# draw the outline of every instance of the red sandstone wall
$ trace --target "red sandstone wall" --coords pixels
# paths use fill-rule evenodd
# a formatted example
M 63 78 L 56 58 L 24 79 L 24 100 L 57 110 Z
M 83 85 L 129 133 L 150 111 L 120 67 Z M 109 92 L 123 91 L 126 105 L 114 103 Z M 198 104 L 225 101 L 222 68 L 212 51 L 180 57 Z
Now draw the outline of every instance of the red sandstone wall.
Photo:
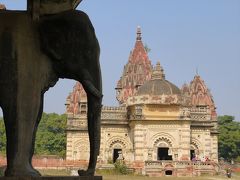
M 58 169 L 69 167 L 80 167 L 82 168 L 87 167 L 88 163 L 89 162 L 83 161 L 67 161 L 61 158 L 54 157 L 50 156 L 41 156 L 39 157 L 33 157 L 32 163 L 35 168 L 40 168 L 38 169 L 51 168 Z M 0 157 L 0 168 L 1 166 L 5 166 L 7 165 L 6 158 L 7 157 L 1 156 Z

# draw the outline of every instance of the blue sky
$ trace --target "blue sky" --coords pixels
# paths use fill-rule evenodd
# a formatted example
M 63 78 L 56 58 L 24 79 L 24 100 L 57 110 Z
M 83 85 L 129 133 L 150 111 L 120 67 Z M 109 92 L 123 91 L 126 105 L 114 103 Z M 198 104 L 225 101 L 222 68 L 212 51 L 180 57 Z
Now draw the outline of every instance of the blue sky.
M 143 40 L 151 49 L 149 56 L 154 66 L 159 60 L 166 73 L 166 79 L 181 87 L 183 83 L 191 81 L 196 73 L 196 69 L 211 91 L 213 95 L 217 108 L 218 115 L 222 115 L 226 114 L 235 116 L 240 121 L 240 97 L 239 93 L 240 85 L 240 0 L 234 0 L 147 0 L 123 0 L 119 1 L 115 0 L 84 0 L 77 8 L 86 12 L 91 19 L 96 31 L 101 47 L 101 61 L 103 80 L 104 99 L 103 105 L 117 105 L 114 89 L 117 81 L 122 73 L 123 67 L 127 62 L 130 50 L 134 47 L 137 25 L 141 26 L 142 32 Z M 51 112 L 64 113 L 65 109 L 64 105 L 66 97 L 71 90 L 75 82 L 70 80 L 60 80 L 56 86 L 48 91 L 45 96 L 44 112 Z M 25 9 L 26 5 L 26 0 L 0 0 L 0 2 L 5 4 L 8 9 Z

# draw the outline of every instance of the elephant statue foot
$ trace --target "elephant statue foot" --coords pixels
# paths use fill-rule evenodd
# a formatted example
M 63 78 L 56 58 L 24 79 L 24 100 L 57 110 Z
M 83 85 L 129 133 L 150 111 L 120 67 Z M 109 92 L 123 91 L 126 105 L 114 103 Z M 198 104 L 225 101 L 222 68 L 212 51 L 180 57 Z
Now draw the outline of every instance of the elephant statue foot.
M 5 171 L 5 176 L 11 177 L 16 176 L 27 176 L 38 177 L 42 175 L 35 169 L 34 169 L 30 164 L 28 168 L 24 168 L 23 170 L 23 166 L 11 168 L 7 168 Z
M 93 176 L 95 171 L 95 169 L 89 169 L 87 170 L 78 170 L 79 177 L 80 176 Z

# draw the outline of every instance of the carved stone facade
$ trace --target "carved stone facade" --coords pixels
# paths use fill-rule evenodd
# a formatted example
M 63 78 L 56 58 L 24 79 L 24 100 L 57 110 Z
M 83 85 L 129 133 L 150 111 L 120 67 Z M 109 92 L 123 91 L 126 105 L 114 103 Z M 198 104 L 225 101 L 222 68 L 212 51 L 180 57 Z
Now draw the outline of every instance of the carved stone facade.
M 217 126 L 215 106 L 212 96 L 205 84 L 198 74 L 189 85 L 185 84 L 181 89 L 165 79 L 165 75 L 163 69 L 159 63 L 153 68 L 142 42 L 141 31 L 138 27 L 136 44 L 124 69 L 123 74 L 117 84 L 117 98 L 120 104 L 119 107 L 111 107 L 103 106 L 101 120 L 101 146 L 98 163 L 98 166 L 103 168 L 117 160 L 121 160 L 125 162 L 127 166 L 143 174 L 154 175 L 163 175 L 169 173 L 173 175 L 190 175 L 186 168 L 191 167 L 196 175 L 198 174 L 198 167 L 206 167 L 209 172 L 214 173 L 214 168 L 218 161 L 217 133 Z M 87 110 L 86 104 L 87 100 L 86 95 L 81 85 L 78 82 L 74 87 L 73 92 L 68 96 L 66 105 L 67 109 L 68 122 L 67 135 L 67 154 L 66 159 L 72 161 L 88 161 L 89 155 L 86 114 Z M 155 172 L 156 168 L 160 171 Z
M 6 10 L 6 8 L 4 4 L 0 4 L 0 10 Z

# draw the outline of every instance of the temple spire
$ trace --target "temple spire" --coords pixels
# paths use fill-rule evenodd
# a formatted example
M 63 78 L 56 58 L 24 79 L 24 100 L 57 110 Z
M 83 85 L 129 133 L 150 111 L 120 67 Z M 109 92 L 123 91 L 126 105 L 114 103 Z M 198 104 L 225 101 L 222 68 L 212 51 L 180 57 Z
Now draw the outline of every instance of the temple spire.
M 137 28 L 137 38 L 136 39 L 137 41 L 141 41 L 142 37 L 141 36 L 141 29 L 139 25 Z
M 153 67 L 153 70 L 151 80 L 160 79 L 160 80 L 165 79 L 165 76 L 164 71 L 161 65 L 160 66 L 160 62 L 158 61 L 155 67 L 154 69 Z
M 126 103 L 127 99 L 131 96 L 136 93 L 137 90 L 140 85 L 144 84 L 144 82 L 150 80 L 151 78 L 152 67 L 151 62 L 145 49 L 142 41 L 141 30 L 140 26 L 137 27 L 137 28 L 135 45 L 133 49 L 130 53 L 129 58 L 127 63 L 124 67 L 123 73 L 118 82 L 117 83 L 117 88 L 116 86 L 117 94 L 117 100 L 118 100 L 120 104 L 122 104 Z

